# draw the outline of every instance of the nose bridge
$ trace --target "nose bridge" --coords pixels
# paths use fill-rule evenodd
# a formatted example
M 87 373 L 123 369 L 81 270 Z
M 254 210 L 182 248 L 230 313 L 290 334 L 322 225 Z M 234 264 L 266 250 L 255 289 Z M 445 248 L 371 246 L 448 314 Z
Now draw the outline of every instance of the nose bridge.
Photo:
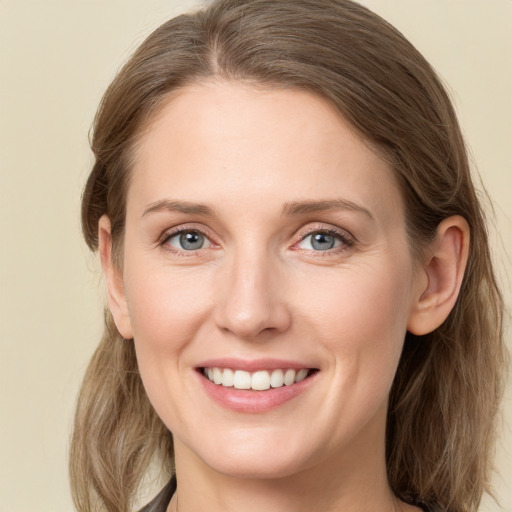
M 254 338 L 263 332 L 272 330 L 278 332 L 285 330 L 289 323 L 289 313 L 285 299 L 279 285 L 281 280 L 278 260 L 268 248 L 248 243 L 233 250 L 222 273 L 222 281 L 219 285 L 222 298 L 218 306 L 217 321 L 219 327 L 232 333 L 242 338 Z

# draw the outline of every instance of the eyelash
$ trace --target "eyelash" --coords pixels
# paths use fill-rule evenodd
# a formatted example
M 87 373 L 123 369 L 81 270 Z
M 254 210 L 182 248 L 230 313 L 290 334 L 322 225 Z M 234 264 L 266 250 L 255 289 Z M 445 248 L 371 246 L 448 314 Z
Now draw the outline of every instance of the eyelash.
M 356 243 L 355 239 L 352 235 L 345 231 L 317 226 L 315 226 L 304 231 L 299 234 L 299 240 L 292 245 L 293 250 L 303 250 L 315 254 L 315 257 L 323 257 L 330 256 L 344 252 L 352 248 Z M 179 256 L 188 257 L 196 255 L 202 249 L 192 250 L 181 250 L 174 247 L 168 243 L 170 239 L 185 233 L 195 233 L 203 235 L 213 246 L 217 245 L 212 241 L 212 237 L 207 234 L 204 230 L 193 227 L 181 226 L 181 227 L 167 231 L 162 235 L 158 244 L 168 251 Z M 314 234 L 322 234 L 334 237 L 341 242 L 341 246 L 323 251 L 318 251 L 296 248 L 296 246 Z

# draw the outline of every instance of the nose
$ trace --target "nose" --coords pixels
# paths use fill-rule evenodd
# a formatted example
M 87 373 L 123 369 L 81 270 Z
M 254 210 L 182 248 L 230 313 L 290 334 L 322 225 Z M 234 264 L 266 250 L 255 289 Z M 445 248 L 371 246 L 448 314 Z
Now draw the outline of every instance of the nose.
M 271 256 L 262 252 L 258 254 L 253 253 L 249 255 L 245 254 L 234 255 L 231 261 L 219 274 L 218 288 L 219 292 L 215 318 L 217 326 L 222 330 L 243 339 L 250 340 L 262 339 L 272 333 L 280 333 L 286 331 L 291 323 L 291 317 L 289 305 L 286 299 L 286 292 L 284 284 L 283 272 L 279 272 L 279 264 L 273 260 Z

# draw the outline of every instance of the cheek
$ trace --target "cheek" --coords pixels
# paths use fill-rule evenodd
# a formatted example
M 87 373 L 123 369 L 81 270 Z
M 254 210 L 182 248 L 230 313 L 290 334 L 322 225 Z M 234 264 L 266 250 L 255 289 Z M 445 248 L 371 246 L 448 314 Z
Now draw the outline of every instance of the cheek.
M 304 305 L 301 309 L 305 315 L 304 324 L 313 327 L 312 336 L 317 336 L 318 340 L 334 360 L 333 364 L 344 379 L 359 380 L 359 375 L 372 376 L 364 382 L 372 383 L 379 380 L 381 385 L 388 384 L 393 378 L 404 341 L 409 313 L 409 303 L 411 274 L 407 264 L 401 265 L 390 262 L 386 265 L 380 260 L 378 265 L 365 265 L 358 268 L 343 269 L 322 280 L 322 286 L 308 286 L 314 293 L 297 290 L 295 295 L 302 298 Z
M 148 269 L 140 265 L 144 272 L 137 273 L 132 270 L 130 278 L 126 283 L 126 292 L 129 312 L 135 339 L 139 339 L 150 348 L 173 352 L 179 350 L 181 344 L 191 337 L 196 330 L 200 328 L 211 302 L 208 296 L 209 287 L 203 276 L 183 276 L 178 272 L 163 268 Z
M 205 324 L 211 304 L 208 282 L 202 277 L 187 276 L 163 267 L 153 267 L 133 261 L 125 284 L 126 294 L 140 373 L 149 397 L 156 409 L 159 410 L 158 402 L 166 403 L 166 394 L 184 373 L 186 360 L 182 356 L 190 341 L 197 337 L 197 333 Z
M 307 318 L 302 324 L 309 326 L 311 334 L 322 347 L 325 357 L 331 362 L 328 366 L 330 386 L 325 395 L 324 404 L 318 415 L 318 419 L 331 426 L 332 431 L 339 434 L 332 439 L 341 438 L 351 439 L 366 425 L 375 425 L 385 421 L 388 399 L 405 338 L 407 322 L 407 293 L 409 289 L 406 269 L 402 272 L 396 271 L 392 265 L 384 271 L 377 271 L 373 268 L 362 268 L 358 271 L 340 273 L 336 279 L 326 280 L 321 290 L 308 298 L 310 306 Z M 371 418 L 378 418 L 376 424 Z
M 190 368 L 186 366 L 189 361 L 186 356 L 189 343 L 198 337 L 198 331 L 204 327 L 211 307 L 211 296 L 206 292 L 210 288 L 206 280 L 183 275 L 168 268 L 153 268 L 143 265 L 138 265 L 139 272 L 132 266 L 126 284 L 126 293 L 134 337 L 134 341 L 138 365 L 142 381 L 149 399 L 158 414 L 169 428 L 180 425 L 181 396 Z

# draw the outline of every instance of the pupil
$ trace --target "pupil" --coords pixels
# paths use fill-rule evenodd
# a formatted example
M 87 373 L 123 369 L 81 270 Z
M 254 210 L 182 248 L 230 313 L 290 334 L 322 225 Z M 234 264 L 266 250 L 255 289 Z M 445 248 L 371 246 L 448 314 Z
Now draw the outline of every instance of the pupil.
M 312 243 L 312 248 L 319 250 L 327 250 L 333 248 L 335 244 L 335 238 L 331 235 L 323 233 L 318 233 L 313 236 Z
M 180 235 L 180 243 L 183 248 L 187 250 L 191 250 L 200 249 L 202 246 L 204 241 L 203 238 L 204 238 L 201 234 L 192 232 L 187 232 L 189 233 L 184 233 Z

